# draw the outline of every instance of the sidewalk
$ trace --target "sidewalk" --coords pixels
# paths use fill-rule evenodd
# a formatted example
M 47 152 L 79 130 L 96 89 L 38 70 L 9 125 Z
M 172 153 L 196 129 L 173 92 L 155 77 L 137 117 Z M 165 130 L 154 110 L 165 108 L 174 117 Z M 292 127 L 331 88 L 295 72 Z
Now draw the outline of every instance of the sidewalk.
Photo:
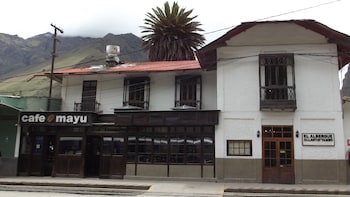
M 350 185 L 310 185 L 312 184 L 305 185 L 297 184 L 293 185 L 283 184 L 242 183 L 222 182 L 194 181 L 186 181 L 182 180 L 176 181 L 172 180 L 132 179 L 110 179 L 88 178 L 74 178 L 52 177 L 2 177 L 0 180 L 0 185 L 5 186 L 39 186 L 62 187 L 74 187 L 83 190 L 87 188 L 106 189 L 137 191 L 146 194 L 143 196 L 148 196 L 152 194 L 167 194 L 171 196 L 178 196 L 181 194 L 191 194 L 191 196 L 234 196 L 235 193 L 276 193 L 299 194 L 314 194 L 345 195 L 350 195 Z

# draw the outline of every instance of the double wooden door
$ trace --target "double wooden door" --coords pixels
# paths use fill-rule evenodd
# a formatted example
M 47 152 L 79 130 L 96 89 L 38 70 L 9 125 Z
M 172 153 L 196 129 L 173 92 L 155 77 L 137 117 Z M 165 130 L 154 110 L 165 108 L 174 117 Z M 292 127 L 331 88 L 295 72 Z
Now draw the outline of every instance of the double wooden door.
M 21 152 L 19 156 L 18 171 L 18 175 L 30 175 L 47 176 L 51 176 L 53 168 L 55 158 L 56 140 L 56 135 L 48 135 L 38 134 L 40 135 L 22 136 L 21 145 Z
M 294 170 L 294 155 L 293 132 L 293 126 L 263 126 L 262 130 L 263 132 L 263 141 L 262 145 L 263 155 L 263 183 L 278 183 L 293 184 L 295 179 Z
M 110 135 L 88 135 L 86 138 L 85 164 L 85 177 L 98 177 L 119 178 L 123 178 L 126 172 L 126 168 L 125 149 L 125 141 L 123 135 Z

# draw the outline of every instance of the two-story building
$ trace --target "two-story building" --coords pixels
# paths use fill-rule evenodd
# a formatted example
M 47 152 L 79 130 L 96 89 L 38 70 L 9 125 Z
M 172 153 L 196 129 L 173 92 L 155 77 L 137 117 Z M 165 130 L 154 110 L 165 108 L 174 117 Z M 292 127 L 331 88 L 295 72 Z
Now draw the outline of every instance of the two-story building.
M 62 106 L 60 112 L 20 112 L 21 142 L 18 170 L 19 175 L 29 175 L 121 177 L 125 176 L 144 177 L 197 178 L 225 181 L 276 183 L 347 183 L 349 167 L 347 159 L 346 134 L 343 127 L 342 101 L 339 89 L 338 70 L 349 62 L 350 37 L 313 20 L 291 20 L 242 23 L 197 52 L 199 61 L 185 61 L 126 63 L 113 66 L 97 66 L 56 71 L 53 78 L 62 84 Z
M 216 108 L 216 71 L 202 71 L 198 61 L 186 61 L 128 63 L 111 66 L 106 65 L 57 71 L 54 74 L 56 80 L 62 83 L 62 106 L 60 112 L 21 112 L 20 123 L 22 130 L 22 137 L 18 171 L 19 175 L 38 175 L 96 177 L 146 176 L 157 177 L 180 177 L 215 178 L 215 146 L 215 127 L 218 123 L 218 112 Z
M 202 69 L 217 70 L 217 101 L 220 112 L 219 124 L 215 132 L 215 145 L 216 169 L 216 178 L 226 180 L 271 183 L 346 183 L 349 178 L 346 173 L 349 169 L 346 155 L 345 134 L 343 127 L 342 105 L 339 87 L 338 70 L 349 62 L 350 37 L 313 20 L 292 20 L 288 21 L 244 22 L 216 40 L 199 50 L 198 54 Z

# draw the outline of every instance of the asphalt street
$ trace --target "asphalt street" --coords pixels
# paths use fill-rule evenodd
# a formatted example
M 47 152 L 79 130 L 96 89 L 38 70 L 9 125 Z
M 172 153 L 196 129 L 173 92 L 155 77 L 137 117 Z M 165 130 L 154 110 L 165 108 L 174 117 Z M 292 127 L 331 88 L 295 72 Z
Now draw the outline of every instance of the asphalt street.
M 254 197 L 259 196 L 263 197 L 267 196 L 296 197 L 341 197 L 350 196 L 350 189 L 349 185 L 332 185 L 326 184 L 322 185 L 300 184 L 274 184 L 252 183 L 235 183 L 227 182 L 176 180 L 154 180 L 132 179 L 101 179 L 46 177 L 0 177 L 0 197 L 18 197 L 22 196 L 27 197 L 84 197 L 128 196 L 145 197 L 223 197 L 245 197 L 250 196 Z

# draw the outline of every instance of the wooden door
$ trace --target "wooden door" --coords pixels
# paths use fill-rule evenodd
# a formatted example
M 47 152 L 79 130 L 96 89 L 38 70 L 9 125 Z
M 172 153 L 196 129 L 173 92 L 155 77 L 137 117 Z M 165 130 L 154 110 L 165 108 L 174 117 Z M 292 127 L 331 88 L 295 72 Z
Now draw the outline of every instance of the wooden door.
M 101 137 L 99 136 L 87 136 L 86 141 L 85 161 L 85 176 L 92 177 L 98 177 L 99 175 L 100 164 L 101 148 Z
M 18 171 L 20 175 L 26 175 L 51 176 L 52 172 L 55 155 L 55 151 L 56 135 L 43 135 L 41 134 L 37 135 L 33 134 L 32 136 L 22 136 L 21 147 L 21 152 L 19 158 Z
M 294 174 L 294 153 L 293 134 L 293 130 L 292 126 L 263 126 L 263 144 L 262 148 L 263 152 L 263 183 L 278 183 L 293 184 L 295 175 Z
M 100 162 L 100 177 L 119 178 L 123 178 L 123 177 L 126 173 L 126 160 L 124 156 L 125 154 L 125 138 L 122 134 L 118 136 L 104 136 L 103 138 L 102 147 L 102 154 Z

